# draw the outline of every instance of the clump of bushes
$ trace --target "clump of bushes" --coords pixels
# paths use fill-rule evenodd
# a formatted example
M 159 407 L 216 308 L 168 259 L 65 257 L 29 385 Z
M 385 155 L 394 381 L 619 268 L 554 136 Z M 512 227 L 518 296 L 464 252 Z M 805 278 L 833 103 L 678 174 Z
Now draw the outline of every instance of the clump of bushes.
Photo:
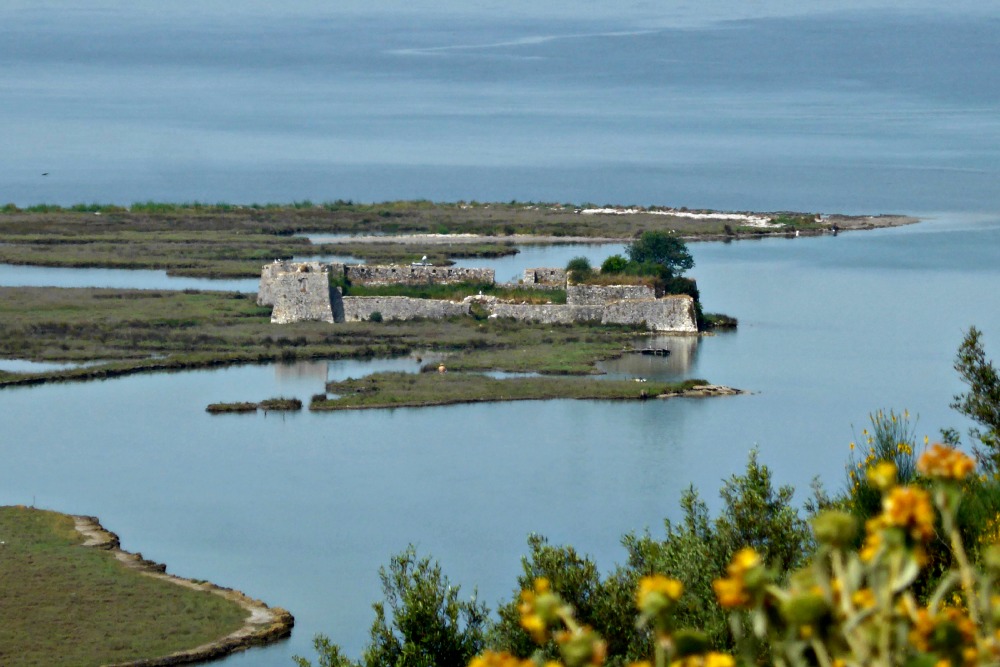
M 995 586 L 1000 572 L 1000 544 L 985 549 L 980 567 L 974 566 L 956 524 L 965 486 L 976 466 L 970 457 L 940 443 L 926 450 L 917 463 L 920 484 L 898 485 L 896 465 L 886 460 L 868 469 L 866 482 L 881 495 L 881 511 L 865 523 L 860 549 L 854 546 L 861 531 L 858 518 L 840 510 L 825 510 L 812 520 L 812 529 L 818 546 L 811 560 L 780 579 L 786 570 L 749 546 L 732 556 L 724 575 L 711 581 L 717 607 L 725 611 L 734 641 L 733 651 L 714 650 L 709 635 L 701 627 L 689 628 L 683 623 L 685 583 L 659 572 L 641 578 L 634 590 L 635 627 L 652 641 L 647 665 L 755 665 L 764 662 L 782 665 L 995 665 L 1000 658 L 1000 597 Z M 610 643 L 581 619 L 578 610 L 542 576 L 522 590 L 517 608 L 519 624 L 538 646 L 529 658 L 507 651 L 487 651 L 470 661 L 470 667 L 501 665 L 582 667 L 606 662 Z M 949 545 L 950 564 L 928 596 L 918 596 L 912 586 L 927 563 L 926 549 L 937 538 Z
M 256 412 L 258 409 L 266 411 L 297 411 L 302 409 L 303 405 L 301 399 L 293 398 L 278 397 L 264 400 L 259 402 L 248 402 L 216 403 L 210 404 L 206 407 L 206 411 L 213 414 L 238 413 L 243 413 Z

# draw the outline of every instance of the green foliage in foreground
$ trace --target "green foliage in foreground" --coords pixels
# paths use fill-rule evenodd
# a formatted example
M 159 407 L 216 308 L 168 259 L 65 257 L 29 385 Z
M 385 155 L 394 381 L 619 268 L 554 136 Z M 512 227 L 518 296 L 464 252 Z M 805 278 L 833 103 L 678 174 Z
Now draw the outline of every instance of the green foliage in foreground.
M 979 425 L 970 431 L 970 436 L 980 444 L 975 447 L 976 456 L 989 472 L 995 474 L 1000 472 L 1000 375 L 991 361 L 987 360 L 982 343 L 982 334 L 977 328 L 971 327 L 959 348 L 955 363 L 955 368 L 963 382 L 969 387 L 968 391 L 955 396 L 951 407 L 970 418 Z M 957 439 L 957 434 L 951 432 L 952 439 Z
M 0 663 L 7 667 L 84 667 L 162 656 L 178 650 L 193 648 L 233 632 L 242 625 L 247 613 L 237 604 L 207 592 L 193 590 L 140 574 L 117 561 L 109 551 L 79 547 L 82 540 L 70 516 L 22 507 L 4 507 L 0 509 L 0 590 Z
M 354 663 L 343 656 L 339 648 L 323 635 L 315 637 L 314 645 L 320 656 L 319 667 L 375 667 L 385 665 L 423 667 L 464 667 L 470 659 L 484 648 L 484 633 L 489 611 L 484 604 L 476 602 L 474 594 L 471 601 L 460 600 L 460 587 L 451 585 L 438 564 L 425 557 L 418 557 L 412 544 L 379 571 L 385 601 L 373 604 L 375 618 L 371 630 L 371 641 L 360 662 Z M 311 662 L 296 655 L 294 659 L 298 667 L 309 667 Z

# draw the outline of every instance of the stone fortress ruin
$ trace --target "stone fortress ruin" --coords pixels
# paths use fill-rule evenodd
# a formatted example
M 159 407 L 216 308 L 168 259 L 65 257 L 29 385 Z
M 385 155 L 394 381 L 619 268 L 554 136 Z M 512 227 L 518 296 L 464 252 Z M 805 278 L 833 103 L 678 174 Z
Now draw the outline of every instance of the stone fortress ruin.
M 399 296 L 344 296 L 340 288 L 330 283 L 345 282 L 355 285 L 411 285 L 471 283 L 496 284 L 493 269 L 445 267 L 418 264 L 408 265 L 364 265 L 312 262 L 276 261 L 263 267 L 257 301 L 261 305 L 273 306 L 271 322 L 281 324 L 302 321 L 320 321 L 334 323 L 371 320 L 376 313 L 384 320 L 404 320 L 420 318 L 443 318 L 470 314 L 475 304 L 493 317 L 554 324 L 593 321 L 610 324 L 644 324 L 652 332 L 697 333 L 697 326 L 694 300 L 688 295 L 657 295 L 652 287 L 641 285 L 569 285 L 564 269 L 548 268 L 527 269 L 519 282 L 509 286 L 541 289 L 566 288 L 566 304 L 533 304 L 509 302 L 490 295 L 471 295 L 460 302 Z

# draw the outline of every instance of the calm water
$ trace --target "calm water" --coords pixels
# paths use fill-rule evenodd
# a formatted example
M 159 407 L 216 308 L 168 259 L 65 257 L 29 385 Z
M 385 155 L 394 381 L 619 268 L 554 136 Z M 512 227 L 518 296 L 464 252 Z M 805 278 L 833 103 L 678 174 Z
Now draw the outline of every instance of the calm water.
M 355 657 L 364 644 L 378 587 L 376 568 L 409 542 L 440 559 L 449 576 L 491 603 L 509 595 L 528 531 L 575 544 L 608 568 L 623 555 L 617 541 L 624 530 L 658 529 L 687 483 L 695 483 L 715 506 L 720 479 L 739 470 L 754 445 L 780 481 L 805 490 L 814 474 L 836 488 L 853 435 L 880 406 L 919 413 L 919 434 L 963 424 L 946 406 L 960 388 L 951 359 L 968 325 L 983 328 L 989 355 L 1000 359 L 1000 14 L 996 3 L 869 0 L 645 3 L 511 2 L 478 4 L 422 0 L 245 2 L 238 13 L 218 3 L 8 0 L 0 13 L 0 202 L 270 201 L 346 199 L 541 200 L 744 209 L 913 213 L 930 218 L 918 227 L 825 238 L 693 245 L 697 277 L 707 308 L 740 317 L 738 333 L 674 343 L 676 353 L 657 366 L 633 358 L 608 367 L 623 376 L 701 377 L 754 391 L 747 397 L 628 404 L 562 401 L 313 415 L 210 417 L 207 402 L 317 393 L 327 376 L 366 372 L 361 365 L 236 368 L 0 391 L 0 500 L 97 515 L 132 549 L 168 563 L 173 571 L 230 585 L 292 610 L 298 622 L 291 642 L 227 659 L 226 665 L 289 665 L 292 653 L 309 654 L 312 633 L 326 630 Z M 565 252 L 603 259 L 604 249 L 558 248 L 516 266 L 498 263 L 498 278 L 513 277 L 525 266 L 565 265 Z M 412 368 L 413 359 L 379 363 Z
M 452 0 L 242 3 L 238 12 L 191 0 L 129 3 L 7 0 L 0 23 L 0 198 L 20 204 L 168 200 L 251 202 L 348 199 L 523 200 L 666 204 L 716 208 L 864 212 L 930 210 L 995 211 L 1000 179 L 1000 48 L 1000 11 L 995 2 L 932 3 L 928 0 L 795 2 L 785 0 L 648 3 L 511 2 L 470 5 Z
M 237 279 L 221 280 L 168 276 L 166 271 L 154 270 L 100 269 L 96 268 L 78 269 L 57 267 L 21 266 L 0 263 L 0 286 L 61 287 L 71 288 L 84 287 L 185 290 L 189 289 L 257 292 L 259 285 L 259 279 Z

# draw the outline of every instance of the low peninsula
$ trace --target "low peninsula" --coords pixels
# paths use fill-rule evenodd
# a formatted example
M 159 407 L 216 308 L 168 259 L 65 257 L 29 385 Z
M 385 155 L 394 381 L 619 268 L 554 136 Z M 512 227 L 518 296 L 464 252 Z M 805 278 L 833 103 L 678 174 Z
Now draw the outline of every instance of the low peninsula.
M 0 663 L 8 667 L 105 665 L 136 667 L 179 665 L 217 658 L 256 645 L 267 644 L 289 636 L 294 620 L 286 610 L 270 607 L 239 592 L 165 573 L 166 567 L 120 549 L 118 536 L 104 529 L 94 517 L 75 516 L 21 506 L 0 507 L 0 584 L 4 591 L 4 603 L 0 608 Z
M 425 258 L 437 266 L 447 266 L 459 258 L 494 257 L 517 254 L 519 245 L 565 243 L 626 243 L 646 231 L 668 231 L 687 241 L 757 239 L 771 237 L 811 236 L 910 224 L 919 220 L 905 215 L 831 215 L 803 212 L 724 212 L 701 209 L 523 202 L 502 203 L 405 201 L 362 203 L 341 200 L 318 203 L 303 201 L 290 204 L 228 204 L 138 202 L 128 206 L 103 204 L 0 206 L 0 264 L 82 268 L 163 269 L 170 275 L 215 278 L 242 278 L 258 276 L 262 262 L 325 255 L 347 255 L 373 264 L 408 263 Z

